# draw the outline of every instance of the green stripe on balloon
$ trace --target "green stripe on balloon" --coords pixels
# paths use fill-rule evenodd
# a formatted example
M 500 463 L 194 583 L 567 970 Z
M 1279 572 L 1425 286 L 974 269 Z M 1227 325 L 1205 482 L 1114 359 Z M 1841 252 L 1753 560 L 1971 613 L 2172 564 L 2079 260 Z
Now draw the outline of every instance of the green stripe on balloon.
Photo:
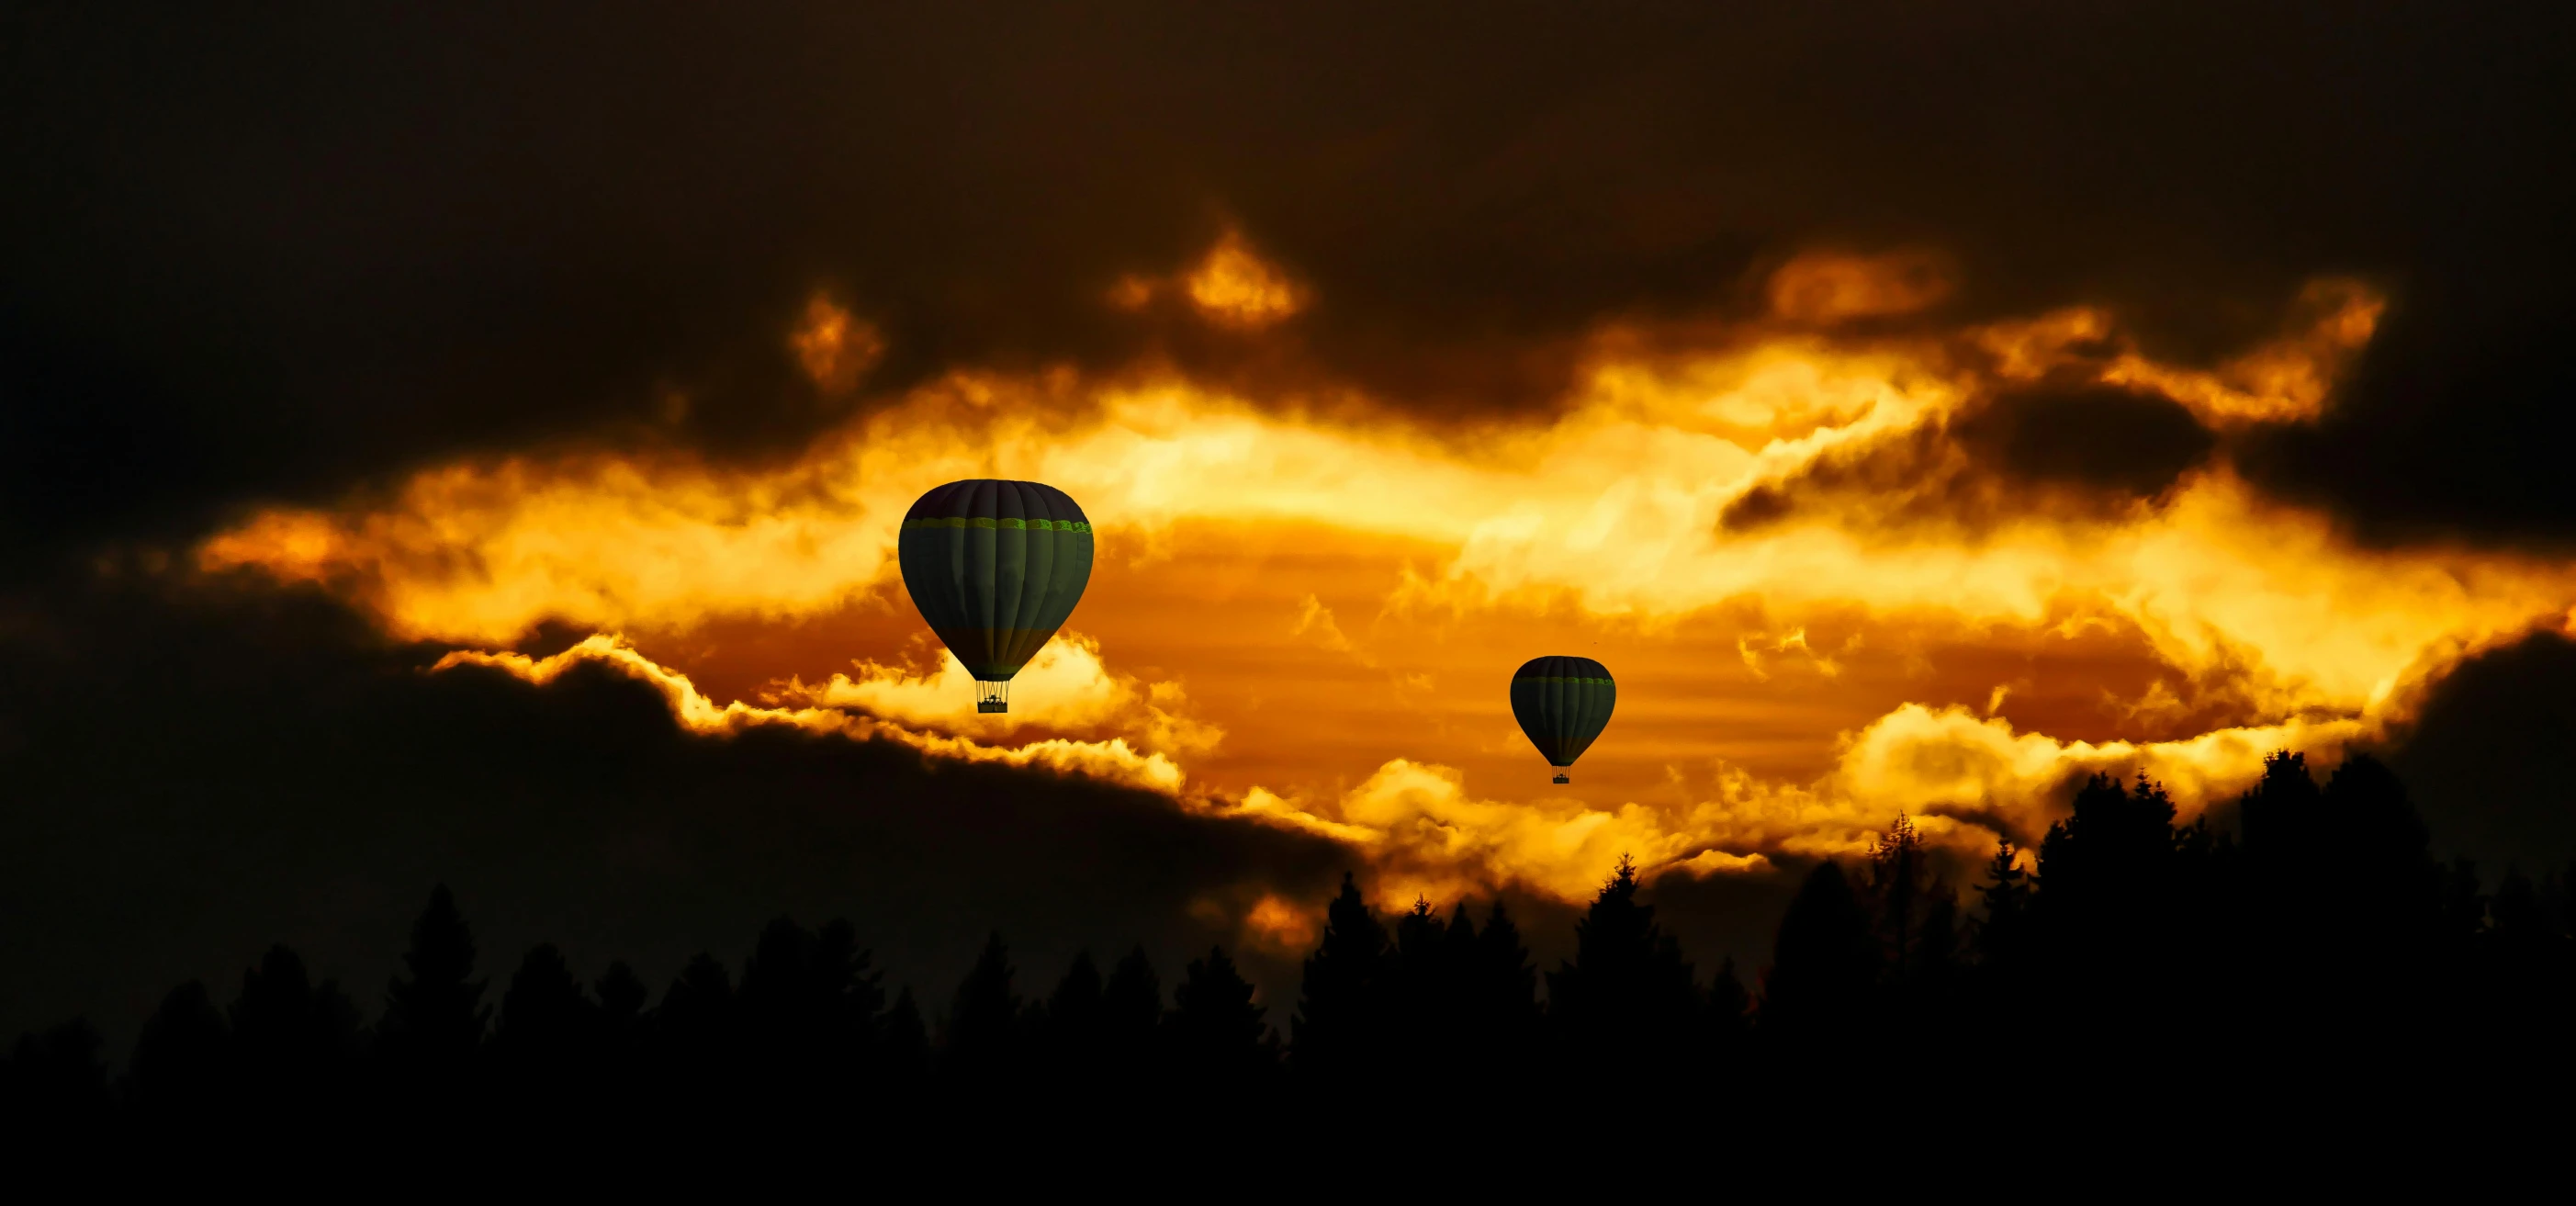
M 911 518 L 902 523 L 900 530 L 909 531 L 935 529 L 1033 530 L 1089 533 L 1093 530 L 1086 521 L 1030 520 L 1014 518 L 964 517 Z
M 1615 709 L 1616 687 L 1606 668 L 1593 659 L 1568 656 L 1546 656 L 1525 663 L 1511 681 L 1509 695 L 1514 716 L 1536 749 L 1556 767 L 1570 767 L 1602 733 Z
M 1080 599 L 1094 563 L 1094 534 L 1087 517 L 1069 496 L 1041 483 L 976 478 L 935 487 L 912 506 L 900 528 L 897 555 L 906 589 L 926 623 L 975 678 L 995 691 L 979 691 L 979 711 L 1005 711 L 998 685 L 1009 681 L 1058 631 Z

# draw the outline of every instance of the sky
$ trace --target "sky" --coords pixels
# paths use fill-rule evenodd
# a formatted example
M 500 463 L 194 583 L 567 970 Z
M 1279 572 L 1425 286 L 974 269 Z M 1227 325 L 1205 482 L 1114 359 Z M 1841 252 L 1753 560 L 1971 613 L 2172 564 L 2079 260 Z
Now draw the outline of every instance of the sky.
M 1963 878 L 2002 841 L 2035 844 L 2085 773 L 2147 774 L 2220 823 L 2269 750 L 2383 755 L 2408 774 L 2442 851 L 2539 869 L 2576 855 L 2567 781 L 2576 518 L 2555 419 L 2570 395 L 2566 17 L 2446 7 L 1843 3 L 1766 7 L 848 10 L 832 6 L 285 6 L 248 13 L 12 3 L 0 43 L 0 559 L 0 959 L 25 971 L 0 1023 L 135 1019 L 175 979 L 229 980 L 268 941 L 293 941 L 369 996 L 431 882 L 453 883 L 494 961 L 541 937 L 666 978 L 695 949 L 733 953 L 768 916 L 850 914 L 895 974 L 938 994 L 995 926 L 1040 980 L 1076 948 L 1241 949 L 1275 1012 L 1343 872 L 1385 904 L 1513 901 L 1539 943 L 1629 855 L 1701 958 L 1758 967 L 1786 883 L 1911 814 Z M 990 717 L 906 600 L 892 554 L 901 514 L 926 489 L 967 476 L 1047 481 L 1091 516 L 1100 555 L 1082 604 Z M 1618 678 L 1618 713 L 1562 787 L 1511 721 L 1510 673 L 1543 653 L 1594 657 Z

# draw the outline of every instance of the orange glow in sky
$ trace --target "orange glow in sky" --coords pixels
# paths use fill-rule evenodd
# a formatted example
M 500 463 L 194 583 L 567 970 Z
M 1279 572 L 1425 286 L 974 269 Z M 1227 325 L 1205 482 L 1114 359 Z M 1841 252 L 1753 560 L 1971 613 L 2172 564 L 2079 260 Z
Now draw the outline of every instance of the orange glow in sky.
M 1835 335 L 1846 320 L 1923 312 L 1950 294 L 1953 265 L 1936 255 L 1793 258 L 1770 281 L 1770 316 L 1691 349 L 1644 352 L 1612 330 L 1578 384 L 1552 412 L 1442 423 L 1367 404 L 1322 417 L 1150 368 L 1112 380 L 960 368 L 902 395 L 878 398 L 788 463 L 741 469 L 674 452 L 587 451 L 460 461 L 419 471 L 388 500 L 260 513 L 198 548 L 198 566 L 321 583 L 363 605 L 389 631 L 540 682 L 585 659 L 653 683 L 683 723 L 714 738 L 748 724 L 785 724 L 1130 783 L 1190 809 L 1324 834 L 1349 844 L 1381 895 L 1445 897 L 1510 884 L 1581 899 L 1624 852 L 1650 867 L 1736 875 L 1780 857 L 1856 852 L 1900 810 L 1962 851 L 2044 830 L 2072 773 L 2145 768 L 2189 810 L 2241 790 L 2273 747 L 2333 753 L 2404 721 L 2413 689 L 2467 652 L 2567 618 L 2576 571 L 2506 553 L 2357 546 L 2322 516 L 2263 499 L 2214 459 L 2144 497 L 2081 501 L 1980 470 L 1952 433 L 1997 391 L 2065 380 L 2161 393 L 2216 431 L 2322 414 L 2338 372 L 2373 333 L 2382 299 L 2352 281 L 2313 284 L 2268 343 L 2213 369 L 2159 363 L 2130 344 L 2109 315 L 2080 307 L 1926 334 Z M 1067 629 L 1016 682 L 1008 716 L 976 715 L 964 671 L 930 640 L 903 594 L 892 553 L 901 514 L 929 486 L 976 475 L 1045 480 L 1076 497 L 1099 530 L 1098 569 Z M 1619 676 L 1618 715 L 1562 788 L 1511 722 L 1505 683 L 1522 660 L 1545 652 L 1592 656 Z M 1262 328 L 1315 301 L 1231 234 L 1176 284 L 1209 323 Z M 883 349 L 875 329 L 818 297 L 786 346 L 822 389 L 850 391 Z M 1264 897 L 1241 904 L 1247 935 L 1294 947 L 1309 930 L 1305 904 Z M 549 620 L 601 634 L 550 658 L 511 648 Z M 1887 449 L 1915 449 L 1908 474 L 1874 474 Z M 1761 497 L 1790 500 L 1751 523 L 1736 518 Z

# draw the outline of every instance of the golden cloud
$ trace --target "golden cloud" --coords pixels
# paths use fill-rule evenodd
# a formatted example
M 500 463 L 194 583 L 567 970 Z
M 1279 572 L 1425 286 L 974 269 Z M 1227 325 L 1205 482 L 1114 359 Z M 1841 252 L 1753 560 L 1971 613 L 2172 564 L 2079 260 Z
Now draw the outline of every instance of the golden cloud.
M 901 667 L 860 660 L 857 677 L 840 672 L 812 687 L 793 677 L 773 692 L 777 698 L 817 707 L 857 710 L 879 718 L 988 738 L 1005 736 L 1025 728 L 1115 732 L 1132 739 L 1143 749 L 1182 758 L 1214 751 L 1225 735 L 1223 729 L 1189 716 L 1185 687 L 1172 681 L 1145 682 L 1109 671 L 1094 639 L 1067 630 L 1046 645 L 1014 679 L 1011 712 L 1001 714 L 959 713 L 958 700 L 974 698 L 975 679 L 953 655 L 941 654 L 936 672 L 914 676 Z
M 1773 315 L 1795 322 L 1827 325 L 1853 319 L 1911 314 L 1946 298 L 1955 288 L 1954 271 L 1946 255 L 1919 249 L 1875 255 L 1815 251 L 1797 256 L 1774 271 L 1767 282 L 1766 295 Z
M 1305 294 L 1282 271 L 1256 254 L 1238 232 L 1228 231 L 1183 281 L 1183 286 L 1192 304 L 1209 319 L 1230 325 L 1255 329 L 1275 324 L 1295 314 L 1305 306 Z
M 461 461 L 418 472 L 388 500 L 333 510 L 271 509 L 201 545 L 198 566 L 327 584 L 404 637 L 501 648 L 550 619 L 609 633 L 686 634 L 720 623 L 813 626 L 889 617 L 810 680 L 796 664 L 730 670 L 769 685 L 762 704 L 718 703 L 634 645 L 601 635 L 552 658 L 466 649 L 440 664 L 487 664 L 539 682 L 586 661 L 652 682 L 692 730 L 780 724 L 1145 786 L 1188 808 L 1325 835 L 1363 852 L 1385 890 L 1441 896 L 1507 882 L 1580 897 L 1619 855 L 1711 875 L 1760 867 L 1770 856 L 1853 854 L 1897 811 L 1929 815 L 1927 835 L 1964 846 L 2043 827 L 2072 773 L 2146 768 L 2194 809 L 2249 782 L 2266 748 L 2339 749 L 2403 718 L 2418 688 L 2470 649 L 2564 618 L 2576 600 L 2576 568 L 2549 559 L 2474 549 L 2360 547 L 2321 514 L 2266 499 L 2219 463 L 2190 471 L 2149 505 L 2111 510 L 2009 508 L 1977 525 L 1884 523 L 1885 491 L 1861 491 L 1747 530 L 1721 522 L 1730 509 L 1837 456 L 1899 440 L 1940 441 L 1963 410 L 2015 383 L 2062 379 L 2164 393 L 2213 426 L 2313 418 L 2382 304 L 2358 284 L 2314 285 L 2272 343 L 2208 371 L 2152 362 L 2102 312 L 2078 308 L 1955 332 L 1853 341 L 1769 327 L 1675 354 L 1613 339 L 1555 414 L 1462 427 L 1356 405 L 1321 418 L 1156 373 L 1108 380 L 957 371 L 827 433 L 791 463 L 738 468 L 675 452 L 583 452 Z M 891 555 L 901 514 L 929 486 L 972 475 L 1044 479 L 1077 497 L 1100 529 L 1101 561 L 1077 624 L 1039 657 L 1007 717 L 977 716 L 954 661 L 916 670 L 897 665 L 907 608 Z M 1653 653 L 1621 667 L 1623 710 L 1576 790 L 1515 801 L 1469 781 L 1526 757 L 1493 688 L 1521 658 L 1613 638 Z M 1923 650 L 1935 632 L 1956 643 L 2121 641 L 2137 678 L 2087 724 L 2201 726 L 2181 737 L 2073 739 L 2005 719 L 2046 694 L 2028 670 L 1943 669 Z M 1775 304 L 1813 324 L 1932 305 L 1949 279 L 1920 264 L 1811 258 L 1774 277 Z M 1238 244 L 1221 244 L 1189 279 L 1193 303 L 1282 318 L 1284 279 Z M 1707 752 L 1690 717 L 1718 707 L 1804 772 L 1757 776 Z M 1012 746 L 1024 728 L 1061 734 Z
M 696 733 L 722 737 L 756 726 L 781 726 L 861 740 L 886 740 L 953 761 L 993 763 L 1079 775 L 1172 795 L 1180 793 L 1185 776 L 1164 754 L 1139 752 L 1121 737 L 1098 742 L 1053 738 L 1012 747 L 987 746 L 968 738 L 923 732 L 898 724 L 833 708 L 756 706 L 733 700 L 720 706 L 700 692 L 687 676 L 659 665 L 614 636 L 596 633 L 561 653 L 537 659 L 516 652 L 452 651 L 435 662 L 433 672 L 471 665 L 495 669 L 539 685 L 547 684 L 579 665 L 594 665 L 650 685 L 663 695 L 678 723 Z
M 802 321 L 788 340 L 801 366 L 819 391 L 829 394 L 849 393 L 882 356 L 887 346 L 876 327 L 858 318 L 823 294 L 818 294 L 809 301 Z

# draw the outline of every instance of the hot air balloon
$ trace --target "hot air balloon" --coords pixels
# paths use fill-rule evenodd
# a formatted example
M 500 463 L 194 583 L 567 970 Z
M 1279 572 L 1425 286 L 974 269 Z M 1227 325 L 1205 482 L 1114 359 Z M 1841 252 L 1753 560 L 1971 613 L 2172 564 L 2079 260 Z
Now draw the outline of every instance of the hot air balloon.
M 899 532 L 898 557 L 906 589 L 925 622 L 975 678 L 979 713 L 1007 713 L 1009 682 L 1063 624 L 1084 592 L 1094 559 L 1094 538 L 1089 522 L 1077 504 L 1060 490 L 1037 482 L 975 479 L 947 483 L 924 494 L 909 510 Z
M 1512 679 L 1510 695 L 1513 711 L 1525 734 L 1554 767 L 1569 768 L 1604 730 L 1615 705 L 1616 686 L 1607 668 L 1593 659 L 1571 656 L 1541 656 L 1522 665 Z M 1552 781 L 1564 785 L 1571 780 L 1561 772 Z

